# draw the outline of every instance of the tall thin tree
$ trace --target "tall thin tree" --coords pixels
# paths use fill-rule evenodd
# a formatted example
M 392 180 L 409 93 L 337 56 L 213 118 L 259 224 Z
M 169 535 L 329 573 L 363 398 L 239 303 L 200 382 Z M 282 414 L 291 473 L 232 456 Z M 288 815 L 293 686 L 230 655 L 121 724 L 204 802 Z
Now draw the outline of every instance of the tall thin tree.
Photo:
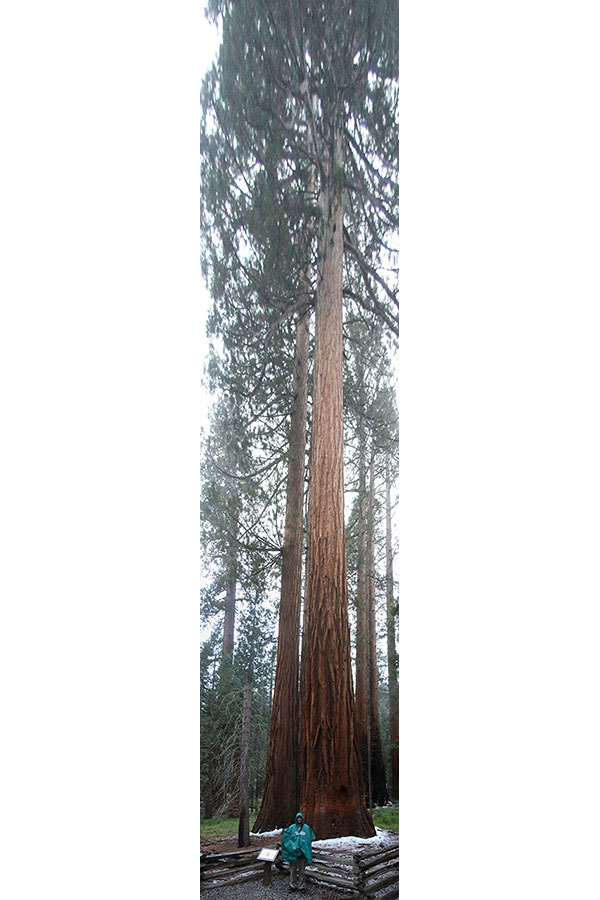
M 399 788 L 399 702 L 398 689 L 397 658 L 395 642 L 395 615 L 393 589 L 393 564 L 392 541 L 391 504 L 391 484 L 389 459 L 386 458 L 385 480 L 386 484 L 386 623 L 387 645 L 388 685 L 390 733 L 390 792 L 392 799 L 398 800 Z
M 343 132 L 339 114 L 330 117 L 329 152 L 322 164 L 325 168 L 320 201 L 321 222 L 315 327 L 315 344 L 310 513 L 309 530 L 310 552 L 308 630 L 306 636 L 306 679 L 304 695 L 301 804 L 316 833 L 325 837 L 352 833 L 363 837 L 374 834 L 373 824 L 365 806 L 360 753 L 355 732 L 355 705 L 352 682 L 348 617 L 344 517 L 342 330 L 343 202 L 341 173 L 343 169 Z
M 368 533 L 368 584 L 369 630 L 369 648 L 368 652 L 369 664 L 369 729 L 370 801 L 382 807 L 389 799 L 386 782 L 385 769 L 382 747 L 379 713 L 376 610 L 375 546 L 375 450 L 372 446 L 370 462 Z
M 299 701 L 298 685 L 299 675 L 299 647 L 303 530 L 303 516 L 309 329 L 307 312 L 298 318 L 291 412 L 286 517 L 283 549 L 277 660 L 268 752 L 262 805 L 254 825 L 255 833 L 277 828 L 282 821 L 290 823 L 298 809 L 299 801 L 299 758 L 298 735 Z

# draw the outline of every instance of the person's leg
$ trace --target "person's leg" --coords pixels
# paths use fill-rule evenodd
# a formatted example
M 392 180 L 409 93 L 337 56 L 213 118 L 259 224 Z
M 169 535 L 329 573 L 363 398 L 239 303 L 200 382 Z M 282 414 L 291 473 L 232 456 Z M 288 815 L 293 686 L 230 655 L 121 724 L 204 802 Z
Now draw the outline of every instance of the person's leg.
M 290 888 L 294 890 L 296 889 L 297 872 L 298 860 L 290 861 Z
M 300 890 L 304 890 L 305 876 L 305 872 L 306 858 L 302 855 L 298 860 L 298 864 L 299 876 L 297 886 Z

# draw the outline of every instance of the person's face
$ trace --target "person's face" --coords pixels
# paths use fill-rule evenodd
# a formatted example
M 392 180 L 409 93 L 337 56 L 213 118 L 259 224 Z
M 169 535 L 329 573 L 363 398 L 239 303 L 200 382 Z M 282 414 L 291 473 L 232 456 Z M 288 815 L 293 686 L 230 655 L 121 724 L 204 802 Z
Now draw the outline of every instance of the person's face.
M 302 823 L 302 821 L 303 821 L 301 816 L 298 816 L 296 820 L 296 823 L 299 827 Z

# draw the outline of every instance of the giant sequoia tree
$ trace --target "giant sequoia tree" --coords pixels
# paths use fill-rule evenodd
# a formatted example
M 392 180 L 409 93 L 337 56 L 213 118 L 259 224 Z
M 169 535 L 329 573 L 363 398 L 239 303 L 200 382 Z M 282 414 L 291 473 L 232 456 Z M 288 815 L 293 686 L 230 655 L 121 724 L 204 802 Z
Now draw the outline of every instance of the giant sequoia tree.
M 319 837 L 374 834 L 364 800 L 360 755 L 356 736 L 349 639 L 344 524 L 343 355 L 343 295 L 396 332 L 397 295 L 388 275 L 393 266 L 396 199 L 397 3 L 372 0 L 279 0 L 210 0 L 209 11 L 222 20 L 223 40 L 220 59 L 204 85 L 203 169 L 206 197 L 202 213 L 210 250 L 206 255 L 215 307 L 231 338 L 248 342 L 253 333 L 271 341 L 295 313 L 303 314 L 312 303 L 312 292 L 304 287 L 309 256 L 313 252 L 316 275 L 314 374 L 306 628 L 304 635 L 300 804 Z M 291 695 L 297 684 L 297 659 L 280 649 Z M 262 376 L 268 377 L 274 356 L 263 343 Z M 279 699 L 273 715 L 293 713 Z M 256 318 L 254 333 L 247 321 L 248 304 Z M 312 222 L 318 235 L 311 249 Z

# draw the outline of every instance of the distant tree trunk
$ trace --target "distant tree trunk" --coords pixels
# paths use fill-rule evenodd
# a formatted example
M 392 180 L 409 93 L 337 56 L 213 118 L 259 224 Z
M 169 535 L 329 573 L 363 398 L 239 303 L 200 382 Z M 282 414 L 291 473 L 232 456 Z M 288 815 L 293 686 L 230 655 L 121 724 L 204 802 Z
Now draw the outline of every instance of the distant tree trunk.
M 299 801 L 298 771 L 299 767 L 298 729 L 299 711 L 298 683 L 299 679 L 299 644 L 303 533 L 304 471 L 305 466 L 309 313 L 298 319 L 293 382 L 293 400 L 291 413 L 286 515 L 283 552 L 277 659 L 264 790 L 261 807 L 254 825 L 254 832 L 270 831 L 278 827 L 281 821 L 291 822 L 298 809 Z
M 366 571 L 367 563 L 367 530 L 365 458 L 364 438 L 361 431 L 359 438 L 358 528 L 357 598 L 356 603 L 357 613 L 356 636 L 356 727 L 357 739 L 361 755 L 363 778 L 366 788 L 369 783 L 369 763 L 368 740 L 369 727 L 367 682 L 368 670 L 368 646 L 367 583 Z
M 382 807 L 389 801 L 381 741 L 379 712 L 377 650 L 375 571 L 374 536 L 375 526 L 374 503 L 375 492 L 374 481 L 375 454 L 372 449 L 370 463 L 369 508 L 368 533 L 368 589 L 369 621 L 369 716 L 370 724 L 369 733 L 371 801 Z
M 217 686 L 216 676 L 217 674 L 217 666 L 213 664 L 212 683 L 209 696 L 210 700 L 208 708 L 210 726 L 201 736 L 201 740 L 207 741 L 209 748 L 209 759 L 210 757 L 210 751 L 214 746 L 214 738 L 215 738 L 213 726 L 214 714 L 214 709 Z M 215 778 L 214 768 L 209 763 L 205 789 L 202 797 L 204 805 L 204 818 L 208 819 L 212 819 L 214 814 Z
M 248 668 L 244 689 L 240 754 L 239 811 L 238 847 L 250 846 L 249 823 L 249 767 L 252 690 L 253 675 L 251 662 Z
M 273 689 L 275 666 L 275 653 L 273 653 L 271 657 L 270 665 L 269 670 L 269 692 L 268 696 L 269 698 L 269 705 L 272 709 L 273 697 Z
M 237 554 L 234 542 L 230 545 L 227 565 L 225 607 L 225 613 L 223 631 L 223 652 L 221 661 L 219 690 L 221 695 L 227 692 L 230 686 L 231 670 L 233 660 L 237 572 Z M 227 779 L 224 785 L 224 802 L 219 810 L 219 814 L 224 814 L 231 818 L 237 816 L 239 805 L 239 745 L 235 751 Z M 237 505 L 234 499 L 233 504 L 232 520 L 237 534 Z
M 223 661 L 227 660 L 231 663 L 233 656 L 235 613 L 236 595 L 237 563 L 235 547 L 231 547 L 229 556 L 226 587 L 224 629 L 223 634 Z
M 387 629 L 388 692 L 389 704 L 390 739 L 390 755 L 391 777 L 390 791 L 392 799 L 397 801 L 399 796 L 399 707 L 398 686 L 393 603 L 393 567 L 392 544 L 391 513 L 390 482 L 389 464 L 386 460 L 386 593 Z
M 301 807 L 318 838 L 352 835 L 368 837 L 375 833 L 371 818 L 365 806 L 360 754 L 355 732 L 356 709 L 353 695 L 347 601 L 344 510 L 342 362 L 342 261 L 343 253 L 342 180 L 342 127 L 334 126 L 328 173 L 321 187 L 321 226 L 316 307 L 310 521 L 309 526 L 310 556 L 308 627 L 305 635 L 306 659 L 303 721 Z

